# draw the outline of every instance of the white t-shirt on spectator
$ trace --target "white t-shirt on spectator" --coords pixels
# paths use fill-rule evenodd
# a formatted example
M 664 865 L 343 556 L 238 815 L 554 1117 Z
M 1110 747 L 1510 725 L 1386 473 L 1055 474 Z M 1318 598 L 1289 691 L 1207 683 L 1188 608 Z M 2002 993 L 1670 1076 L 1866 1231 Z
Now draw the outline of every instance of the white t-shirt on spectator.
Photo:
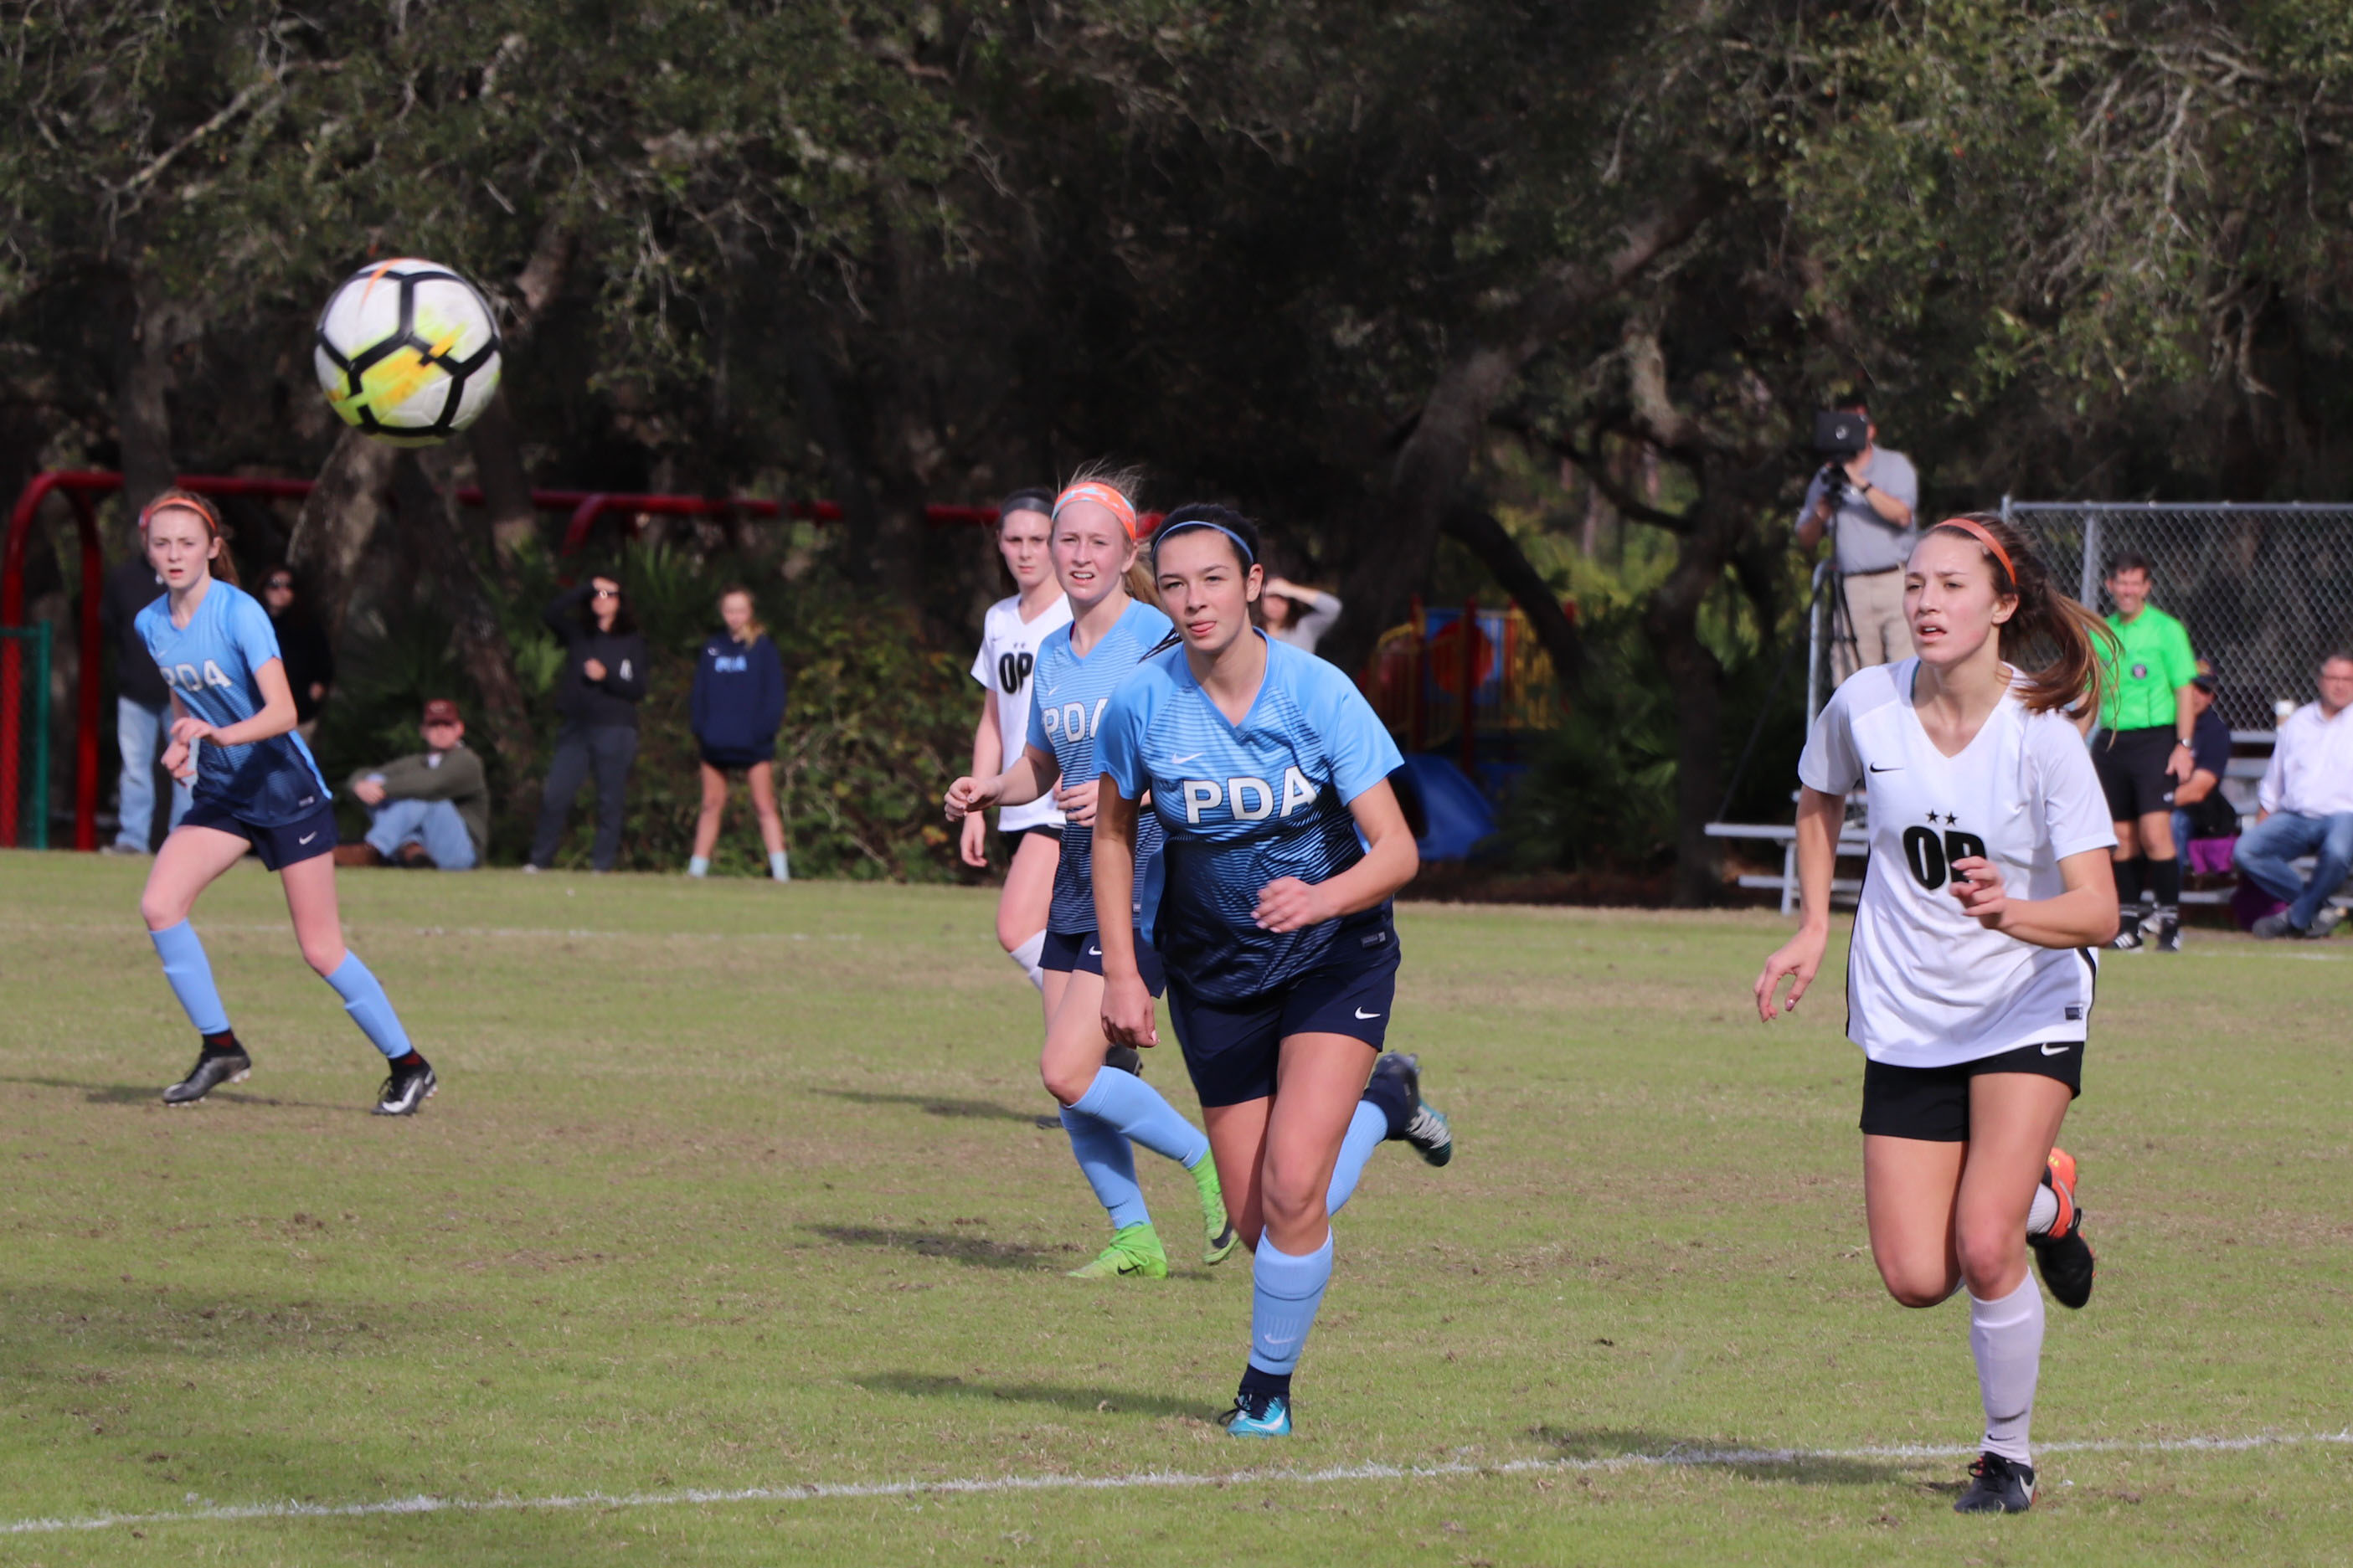
M 1808 787 L 1841 796 L 1862 786 L 1869 802 L 1869 862 L 1853 929 L 1848 970 L 1849 1036 L 1875 1063 L 1920 1068 L 1951 1066 L 2033 1044 L 2084 1041 L 2098 967 L 2095 952 L 2041 947 L 1986 928 L 1964 912 L 1949 888 L 1951 860 L 1978 854 L 1997 866 L 2011 898 L 2040 900 L 2064 892 L 2060 859 L 2116 844 L 2106 802 L 2082 737 L 2063 715 L 2030 712 L 2015 694 L 2005 698 L 1958 756 L 1946 757 L 1926 734 L 1912 701 L 1917 658 L 1862 669 L 1839 688 L 1814 724 L 1799 771 Z
M 2298 707 L 2278 728 L 2274 752 L 2258 789 L 2258 802 L 2263 810 L 2321 817 L 2353 812 L 2353 709 L 2340 710 L 2335 719 L 2325 718 L 2317 702 Z
M 1018 595 L 992 604 L 985 616 L 983 642 L 969 673 L 988 690 L 996 710 L 1003 749 L 1001 766 L 1008 766 L 1021 754 L 1028 732 L 1032 668 L 1038 650 L 1048 636 L 1070 623 L 1072 617 L 1067 595 L 1058 595 L 1035 619 L 1022 619 Z M 1050 792 L 1032 803 L 999 808 L 997 828 L 1007 834 L 1039 826 L 1062 826 L 1064 819 Z

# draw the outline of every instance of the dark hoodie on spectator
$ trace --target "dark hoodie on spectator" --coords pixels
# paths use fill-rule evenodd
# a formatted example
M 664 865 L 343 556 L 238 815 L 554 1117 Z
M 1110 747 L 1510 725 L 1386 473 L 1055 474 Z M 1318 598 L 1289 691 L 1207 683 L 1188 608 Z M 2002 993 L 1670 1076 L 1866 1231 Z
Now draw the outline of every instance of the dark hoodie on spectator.
M 722 754 L 772 755 L 786 706 L 786 683 L 779 649 L 764 632 L 747 646 L 723 632 L 708 638 L 699 656 L 691 693 L 691 728 L 704 750 Z
M 568 725 L 637 728 L 637 705 L 647 693 L 647 644 L 639 632 L 598 632 L 587 605 L 593 586 L 583 584 L 555 597 L 543 611 L 543 621 L 565 644 L 567 658 L 557 685 L 557 710 Z M 602 662 L 606 671 L 603 680 L 589 680 L 584 667 L 590 658 Z

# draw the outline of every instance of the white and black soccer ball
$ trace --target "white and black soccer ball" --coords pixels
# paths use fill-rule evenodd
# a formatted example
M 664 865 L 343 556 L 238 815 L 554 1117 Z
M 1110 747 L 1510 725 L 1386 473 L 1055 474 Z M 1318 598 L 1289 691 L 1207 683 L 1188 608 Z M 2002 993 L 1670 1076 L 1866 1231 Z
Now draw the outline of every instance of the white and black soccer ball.
M 459 272 L 430 261 L 403 258 L 369 265 L 345 280 L 332 295 L 315 324 L 314 362 L 321 387 L 340 419 L 368 435 L 406 447 L 436 445 L 470 425 L 486 406 L 500 380 L 502 344 L 493 311 L 484 296 Z

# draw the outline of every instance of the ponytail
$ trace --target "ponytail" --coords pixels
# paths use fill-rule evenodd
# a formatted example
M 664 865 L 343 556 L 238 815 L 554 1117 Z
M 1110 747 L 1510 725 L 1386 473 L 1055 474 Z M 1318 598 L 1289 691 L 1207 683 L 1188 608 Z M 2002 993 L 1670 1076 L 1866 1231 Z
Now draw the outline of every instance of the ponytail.
M 2119 647 L 2114 631 L 2094 612 L 2061 591 L 2022 533 L 1994 512 L 1975 512 L 1941 521 L 1929 530 L 1966 538 L 1978 545 L 1992 574 L 1997 595 L 2015 595 L 2019 605 L 2009 621 L 1997 628 L 2001 656 L 2026 677 L 2015 689 L 2029 711 L 2076 710 L 2101 703 L 2109 679 L 2108 666 Z M 2042 662 L 2029 668 L 2037 655 Z
M 138 521 L 143 549 L 146 533 L 152 519 L 162 510 L 175 508 L 195 512 L 205 524 L 208 540 L 222 542 L 222 549 L 207 561 L 207 574 L 213 578 L 237 586 L 238 579 L 233 555 L 226 542 L 226 534 L 219 513 L 208 499 L 188 489 L 174 486 L 158 493 L 140 512 Z

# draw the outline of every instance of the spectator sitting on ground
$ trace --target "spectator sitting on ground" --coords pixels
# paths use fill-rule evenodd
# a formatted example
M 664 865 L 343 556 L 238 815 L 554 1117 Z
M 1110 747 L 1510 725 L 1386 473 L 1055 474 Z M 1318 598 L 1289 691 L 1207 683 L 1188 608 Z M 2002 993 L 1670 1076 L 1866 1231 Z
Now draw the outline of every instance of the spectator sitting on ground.
M 282 562 L 270 567 L 262 577 L 260 598 L 270 618 L 296 708 L 297 731 L 308 744 L 314 737 L 322 706 L 335 678 L 332 649 L 323 630 L 299 602 L 293 572 Z
M 2218 677 L 2210 661 L 2199 658 L 2187 700 L 2194 719 L 2191 741 L 2193 769 L 2189 780 L 2176 785 L 2171 820 L 2177 850 L 2186 871 L 2205 872 L 2222 868 L 2211 860 L 2203 865 L 2193 864 L 2192 846 L 2235 839 L 2239 830 L 2238 810 L 2221 788 L 2233 750 L 2230 728 L 2215 707 Z
M 372 824 L 362 843 L 338 847 L 334 856 L 338 865 L 430 865 L 443 871 L 467 871 L 479 864 L 486 847 L 489 821 L 489 794 L 481 760 L 463 743 L 464 726 L 455 702 L 438 698 L 426 703 L 421 726 L 427 751 L 354 773 L 348 789 L 370 810 Z
M 1260 605 L 1266 635 L 1311 653 L 1342 613 L 1342 601 L 1330 593 L 1293 584 L 1281 577 L 1271 577 L 1263 584 Z
M 2272 757 L 2259 789 L 2260 819 L 2238 842 L 2233 862 L 2241 873 L 2290 907 L 2256 921 L 2252 931 L 2259 938 L 2326 936 L 2344 914 L 2327 903 L 2353 868 L 2353 721 L 2345 711 L 2353 702 L 2353 652 L 2330 655 L 2319 668 L 2319 700 L 2299 708 L 2280 724 Z M 2316 857 L 2311 878 L 2299 879 L 2292 863 L 2306 854 Z

